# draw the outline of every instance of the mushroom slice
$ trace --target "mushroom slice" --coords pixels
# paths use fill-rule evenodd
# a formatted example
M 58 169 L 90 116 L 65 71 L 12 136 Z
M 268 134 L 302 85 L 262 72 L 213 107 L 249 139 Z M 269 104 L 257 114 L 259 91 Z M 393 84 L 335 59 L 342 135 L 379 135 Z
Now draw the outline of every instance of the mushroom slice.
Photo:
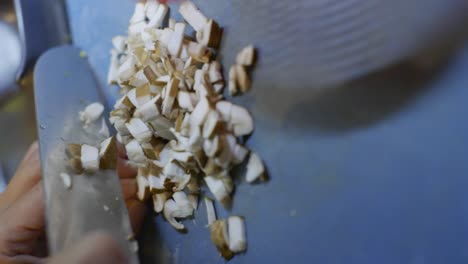
M 174 228 L 178 230 L 182 230 L 185 228 L 184 225 L 176 220 L 176 215 L 180 215 L 181 213 L 179 208 L 174 200 L 170 199 L 168 199 L 164 205 L 164 207 L 163 214 L 165 218 Z
M 159 116 L 154 120 L 149 122 L 149 124 L 153 129 L 155 134 L 163 138 L 168 140 L 172 140 L 176 138 L 172 132 L 171 133 L 171 128 L 173 128 L 174 124 L 169 120 L 163 116 Z
M 110 84 L 117 84 L 118 82 L 118 75 L 119 61 L 117 52 L 114 50 L 112 50 L 111 53 L 110 65 L 107 77 L 107 83 Z
M 139 164 L 144 164 L 146 161 L 146 157 L 142 148 L 138 142 L 137 140 L 133 140 L 126 144 L 125 146 L 126 150 L 129 160 Z
M 214 157 L 220 154 L 221 150 L 221 146 L 220 142 L 219 137 L 220 136 L 216 135 L 211 139 L 205 139 L 203 143 L 203 149 L 207 157 L 213 158 Z
M 147 26 L 150 27 L 157 28 L 161 26 L 164 19 L 168 11 L 168 6 L 164 4 L 159 4 L 156 12 L 150 19 Z
M 237 55 L 236 58 L 236 63 L 239 65 L 248 66 L 252 66 L 253 62 L 254 64 L 255 54 L 255 50 L 253 46 L 254 45 L 249 45 L 241 50 Z
M 206 97 L 202 97 L 199 102 L 196 106 L 194 110 L 191 114 L 191 126 L 199 126 L 203 124 L 210 110 L 211 109 L 210 104 Z
M 238 93 L 237 80 L 237 76 L 236 65 L 232 65 L 229 70 L 228 89 L 231 96 L 235 95 Z
M 188 143 L 192 151 L 194 149 L 199 149 L 201 146 L 203 138 L 202 139 L 201 128 L 198 126 L 193 126 L 193 124 L 190 128 L 189 133 L 190 137 Z
M 186 27 L 185 23 L 175 23 L 174 28 L 174 33 L 173 33 L 168 45 L 168 50 L 171 55 L 175 57 L 179 57 L 181 50 L 183 42 L 184 36 L 185 27 Z
M 172 197 L 176 203 L 179 208 L 180 212 L 175 216 L 177 217 L 182 217 L 182 218 L 191 216 L 193 214 L 194 208 L 188 197 L 184 192 L 180 191 L 173 193 Z
M 155 72 L 150 65 L 144 66 L 143 73 L 148 81 L 152 84 L 155 84 L 158 77 Z
M 245 251 L 247 247 L 246 235 L 244 223 L 244 219 L 242 217 L 236 216 L 230 216 L 227 221 L 228 221 L 228 226 L 229 248 L 231 252 L 237 253 Z
M 210 60 L 211 55 L 212 55 L 209 49 L 205 46 L 196 42 L 190 41 L 183 45 L 186 45 L 187 52 L 191 57 L 197 61 L 205 63 L 208 63 Z
M 160 114 L 158 107 L 158 102 L 160 98 L 161 97 L 157 96 L 146 103 L 140 107 L 135 110 L 134 116 L 135 118 L 139 118 L 143 121 L 146 122 L 151 121 L 158 117 Z
M 88 105 L 84 110 L 79 113 L 80 119 L 84 124 L 84 126 L 87 126 L 93 122 L 99 119 L 102 114 L 104 110 L 104 106 L 100 103 L 96 102 Z
M 96 171 L 99 170 L 99 151 L 96 147 L 85 144 L 84 143 L 81 147 L 81 164 L 84 170 L 84 171 L 89 172 L 91 173 Z
M 146 124 L 145 122 L 138 118 L 132 118 L 129 123 L 126 124 L 127 129 L 128 129 L 133 137 L 140 142 L 146 142 L 150 140 L 153 134 L 151 130 Z
M 140 201 L 144 201 L 148 198 L 150 194 L 149 187 L 149 183 L 147 179 L 144 175 L 137 175 L 137 179 L 136 177 L 137 183 L 137 196 Z
M 189 1 L 185 1 L 180 4 L 179 11 L 182 16 L 195 30 L 195 31 L 199 31 L 203 29 L 204 25 L 207 24 L 208 20 L 204 14 L 195 6 L 193 2 Z
M 243 146 L 237 143 L 232 151 L 233 157 L 233 163 L 237 165 L 243 162 L 247 156 L 249 152 L 249 150 Z
M 151 93 L 149 84 L 146 84 L 135 88 L 135 94 L 137 102 L 138 103 L 134 105 L 140 106 L 146 103 L 151 100 Z
M 184 91 L 179 91 L 177 97 L 178 104 L 180 108 L 184 109 L 184 110 L 192 112 L 194 109 L 194 101 L 193 103 L 192 98 L 190 95 L 191 93 Z
M 81 157 L 81 145 L 79 144 L 68 144 L 66 150 L 67 155 L 71 158 L 76 158 L 80 159 Z
M 216 103 L 216 109 L 221 115 L 221 116 L 225 122 L 230 123 L 231 121 L 231 110 L 233 105 L 231 102 L 227 101 L 220 101 Z
M 72 187 L 72 183 L 71 176 L 69 174 L 62 172 L 61 174 L 60 172 L 60 177 L 63 183 L 65 188 L 68 189 L 70 189 Z
M 172 157 L 173 159 L 178 161 L 182 163 L 188 163 L 192 161 L 193 161 L 193 154 L 190 152 L 172 152 Z
M 119 35 L 112 38 L 112 43 L 115 50 L 119 52 L 123 52 L 125 49 L 127 38 L 125 36 Z
M 225 206 L 229 205 L 230 203 L 230 194 L 224 183 L 222 179 L 214 176 L 207 176 L 203 178 L 209 189 L 216 199 L 220 202 Z
M 242 136 L 246 135 L 251 134 L 254 128 L 253 120 L 248 111 L 244 108 L 240 106 L 236 105 L 233 104 L 231 108 L 230 115 L 230 122 L 232 123 L 233 127 L 233 131 L 235 136 Z
M 190 180 L 191 176 L 190 174 L 186 173 L 185 169 L 181 166 L 180 167 L 179 163 L 174 160 L 168 162 L 164 168 L 163 170 L 163 174 L 174 183 L 175 183 L 175 189 L 172 191 L 179 191 L 183 190 Z
M 135 9 L 133 14 L 130 20 L 130 24 L 133 24 L 144 21 L 145 19 L 145 7 L 143 3 L 142 2 L 138 2 L 135 6 Z
M 150 18 L 154 16 L 157 12 L 159 5 L 160 4 L 156 1 L 146 1 L 145 6 L 144 4 L 144 9 L 146 18 Z
M 104 137 L 108 137 L 110 136 L 110 132 L 106 122 L 104 118 L 103 118 L 101 122 L 101 127 L 98 132 L 98 134 Z
M 208 73 L 210 82 L 214 84 L 223 81 L 223 77 L 222 73 L 221 64 L 217 61 L 212 61 L 209 66 Z
M 243 93 L 247 92 L 250 88 L 251 84 L 251 81 L 248 75 L 244 66 L 240 65 L 235 65 L 235 77 L 238 85 L 242 93 Z
M 171 78 L 170 82 L 167 84 L 165 97 L 164 97 L 162 105 L 162 114 L 166 116 L 169 116 L 172 111 L 175 99 L 177 97 L 179 82 L 179 80 L 175 78 Z
M 117 164 L 117 158 L 118 152 L 117 143 L 115 137 L 109 137 L 100 144 L 100 149 L 99 153 L 100 161 L 100 168 L 103 169 L 115 169 Z
M 68 164 L 72 171 L 76 173 L 77 174 L 81 174 L 85 171 L 84 170 L 82 166 L 81 159 L 79 158 L 71 158 L 68 163 Z
M 215 110 L 211 110 L 208 114 L 203 126 L 203 138 L 208 139 L 210 138 L 218 131 L 222 124 L 220 114 Z
M 169 199 L 171 195 L 167 192 L 165 192 L 161 193 L 153 194 L 152 199 L 153 197 L 153 204 L 154 210 L 156 213 L 160 213 L 163 211 L 165 203 Z
M 216 221 L 216 212 L 214 206 L 213 200 L 207 197 L 205 197 L 204 200 L 206 208 L 207 213 L 207 217 L 208 225 L 209 226 L 212 224 Z
M 136 88 L 132 88 L 134 89 L 129 90 L 126 95 L 132 104 L 136 107 L 140 106 L 139 105 L 139 100 L 137 100 L 136 92 Z
M 219 45 L 221 40 L 222 34 L 222 30 L 216 22 L 212 19 L 211 19 L 200 29 L 202 30 L 197 30 L 196 37 L 198 42 L 206 46 L 217 49 Z
M 125 96 L 124 96 L 118 100 L 114 106 L 115 109 L 118 110 L 125 110 L 130 111 L 134 109 L 135 107 L 135 106 L 128 97 L 126 94 Z
M 129 84 L 130 85 L 136 87 L 142 86 L 148 83 L 148 81 L 143 71 L 144 70 L 140 70 L 130 79 Z
M 215 245 L 222 256 L 227 260 L 231 259 L 232 258 L 234 254 L 229 248 L 229 240 L 227 224 L 225 220 L 215 220 L 210 226 L 210 233 L 211 239 Z
M 128 56 L 125 61 L 121 64 L 118 70 L 118 74 L 120 82 L 123 82 L 128 80 L 135 74 L 136 70 L 135 66 L 136 62 L 135 58 L 132 56 Z
M 212 97 L 215 93 L 213 89 L 213 87 L 209 80 L 207 72 L 206 72 L 202 70 L 196 70 L 194 78 L 195 78 L 194 89 L 200 97 L 204 97 L 204 96 L 208 97 Z
M 251 152 L 249 160 L 247 165 L 246 180 L 247 182 L 251 183 L 260 178 L 264 175 L 265 171 L 263 163 L 259 156 L 255 153 Z

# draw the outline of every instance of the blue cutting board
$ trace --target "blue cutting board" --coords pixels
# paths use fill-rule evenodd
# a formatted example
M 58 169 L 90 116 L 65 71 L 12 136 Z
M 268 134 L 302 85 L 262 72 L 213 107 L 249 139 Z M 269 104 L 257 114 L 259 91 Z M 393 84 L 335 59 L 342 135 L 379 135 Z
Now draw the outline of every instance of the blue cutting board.
M 252 91 L 234 101 L 247 107 L 255 118 L 256 129 L 247 146 L 259 152 L 269 169 L 271 179 L 267 184 L 251 185 L 241 182 L 236 191 L 232 213 L 245 216 L 248 230 L 248 253 L 236 257 L 229 263 L 316 263 L 379 264 L 408 263 L 413 264 L 468 263 L 468 144 L 468 124 L 466 116 L 468 112 L 468 44 L 438 67 L 423 70 L 413 63 L 394 67 L 342 86 L 328 89 L 287 89 L 287 84 L 269 82 L 268 69 L 259 67 L 255 73 Z M 125 33 L 135 2 L 123 0 L 68 1 L 69 15 L 74 44 L 87 51 L 91 62 L 103 86 L 105 86 L 112 36 Z M 146 244 L 140 251 L 147 263 L 224 263 L 209 239 L 204 205 L 200 204 L 194 220 L 184 221 L 188 229 L 188 234 L 178 233 L 159 216 L 155 216 L 143 232 L 142 239 Z M 236 50 L 249 43 L 236 42 L 236 36 L 230 34 L 235 26 L 221 24 L 227 28 L 224 38 L 228 39 L 225 48 Z M 229 65 L 234 61 L 234 52 L 223 55 L 223 65 Z M 264 42 L 258 47 L 265 58 L 272 52 Z M 117 95 L 117 88 L 109 87 L 107 92 L 111 102 Z M 230 212 L 218 210 L 222 218 Z M 215 15 L 206 10 L 207 16 Z

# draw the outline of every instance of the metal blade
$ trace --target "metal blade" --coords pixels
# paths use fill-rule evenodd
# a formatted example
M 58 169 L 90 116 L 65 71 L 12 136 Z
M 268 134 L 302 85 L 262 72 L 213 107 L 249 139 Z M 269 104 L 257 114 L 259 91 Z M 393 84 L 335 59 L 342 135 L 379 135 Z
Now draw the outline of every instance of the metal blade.
M 98 172 L 92 175 L 74 175 L 67 167 L 67 158 L 65 154 L 66 145 L 70 143 L 84 143 L 96 146 L 104 139 L 98 132 L 100 123 L 84 129 L 79 119 L 78 112 L 83 110 L 88 103 L 102 101 L 98 92 L 99 90 L 92 71 L 86 59 L 80 56 L 80 50 L 70 45 L 52 49 L 42 56 L 38 62 L 34 74 L 36 107 L 43 180 L 45 189 L 46 203 L 47 230 L 50 253 L 54 254 L 75 242 L 90 232 L 98 230 L 106 231 L 114 236 L 125 249 L 132 260 L 136 263 L 135 242 L 127 240 L 132 233 L 127 210 L 124 203 L 117 173 L 110 170 Z M 62 171 L 70 174 L 72 179 L 72 188 L 67 190 L 59 176 Z

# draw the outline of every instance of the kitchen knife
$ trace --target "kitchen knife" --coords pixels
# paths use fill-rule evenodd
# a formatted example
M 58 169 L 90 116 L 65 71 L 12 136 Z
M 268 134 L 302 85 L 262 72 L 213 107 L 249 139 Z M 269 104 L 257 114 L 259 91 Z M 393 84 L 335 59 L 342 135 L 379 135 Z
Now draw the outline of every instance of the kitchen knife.
M 85 57 L 78 48 L 70 46 L 63 46 L 50 50 L 40 57 L 34 72 L 35 96 L 43 183 L 45 188 L 47 231 L 50 254 L 54 254 L 71 245 L 90 232 L 98 230 L 105 231 L 112 234 L 126 252 L 133 264 L 137 262 L 136 252 L 137 245 L 133 238 L 131 227 L 121 190 L 117 173 L 113 170 L 100 171 L 90 175 L 76 175 L 67 167 L 66 146 L 71 143 L 89 144 L 96 147 L 105 137 L 99 133 L 101 122 L 96 122 L 85 129 L 79 118 L 79 113 L 91 102 L 103 102 L 99 92 L 99 88 L 92 71 Z M 68 173 L 72 180 L 72 187 L 67 189 L 59 175 L 63 172 Z

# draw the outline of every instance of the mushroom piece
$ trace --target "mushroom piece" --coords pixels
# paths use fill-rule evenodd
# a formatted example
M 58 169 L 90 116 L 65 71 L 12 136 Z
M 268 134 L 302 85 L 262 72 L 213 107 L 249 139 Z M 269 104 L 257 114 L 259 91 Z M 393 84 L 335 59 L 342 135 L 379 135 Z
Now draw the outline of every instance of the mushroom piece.
M 232 258 L 234 254 L 233 253 L 229 248 L 229 241 L 227 224 L 225 220 L 215 220 L 210 226 L 210 233 L 211 239 L 217 248 L 220 253 L 224 258 L 228 260 Z
M 65 188 L 67 189 L 71 189 L 72 185 L 72 183 L 71 176 L 69 174 L 62 172 L 61 174 L 60 172 L 60 177 L 63 183 Z
M 228 226 L 229 248 L 231 252 L 237 253 L 245 251 L 247 247 L 246 237 L 245 230 L 244 221 L 242 217 L 236 216 L 230 216 L 227 221 L 228 221 Z
M 118 55 L 116 51 L 112 49 L 111 54 L 110 65 L 107 77 L 107 83 L 110 84 L 117 84 L 118 82 L 118 70 L 120 63 L 119 65 Z
M 249 152 L 249 150 L 243 146 L 237 143 L 232 151 L 233 157 L 233 163 L 237 165 L 243 162 L 247 156 Z
M 194 104 L 191 97 L 189 92 L 183 91 L 179 91 L 177 97 L 178 104 L 180 108 L 184 109 L 184 110 L 192 112 L 194 109 Z
M 211 109 L 210 104 L 206 97 L 202 97 L 199 102 L 196 106 L 194 110 L 191 114 L 191 126 L 199 126 L 203 124 L 210 110 Z
M 143 3 L 142 2 L 138 2 L 135 6 L 135 9 L 133 14 L 130 20 L 130 24 L 133 24 L 144 21 L 145 19 L 145 7 Z
M 217 49 L 219 45 L 221 40 L 222 34 L 222 30 L 216 22 L 212 19 L 211 19 L 199 30 L 197 30 L 196 37 L 198 42 L 206 46 Z
M 218 155 L 219 155 L 222 149 L 221 148 L 220 140 L 218 135 L 216 135 L 212 138 L 214 139 L 205 139 L 203 143 L 203 149 L 207 157 L 213 158 Z
M 146 157 L 142 148 L 138 142 L 137 140 L 133 140 L 126 144 L 125 146 L 126 150 L 129 160 L 139 164 L 142 164 L 146 162 Z
M 233 105 L 231 102 L 227 101 L 218 101 L 216 105 L 216 109 L 221 115 L 221 116 L 225 122 L 230 123 L 231 121 L 231 110 Z
M 170 199 L 169 200 L 168 199 L 164 205 L 164 207 L 163 214 L 165 218 L 175 229 L 179 230 L 183 230 L 185 227 L 182 223 L 178 222 L 175 218 L 177 217 L 180 218 L 180 216 L 176 216 L 181 214 L 179 208 L 174 200 Z
M 169 120 L 163 116 L 159 116 L 154 120 L 149 122 L 149 124 L 153 129 L 155 134 L 163 138 L 168 140 L 172 140 L 176 138 L 175 137 L 174 133 L 170 131 L 173 128 L 174 124 Z
M 198 207 L 198 194 L 190 194 L 187 196 L 190 204 L 195 211 Z
M 180 212 L 181 211 L 178 217 L 187 217 L 192 215 L 194 210 L 193 204 L 191 202 L 188 197 L 184 192 L 180 191 L 173 193 L 172 197 L 176 203 L 179 208 Z
M 175 78 L 171 78 L 170 82 L 167 84 L 166 89 L 166 93 L 163 100 L 162 107 L 162 114 L 166 116 L 166 117 L 169 116 L 172 111 L 175 99 L 177 96 L 178 92 L 179 80 Z
M 150 140 L 153 134 L 151 130 L 146 124 L 145 122 L 138 118 L 132 118 L 129 123 L 126 124 L 127 129 L 128 129 L 133 137 L 140 142 L 146 142 Z
M 225 185 L 222 179 L 214 176 L 208 176 L 204 177 L 204 179 L 209 189 L 216 199 L 217 200 L 223 204 L 224 206 L 229 205 L 230 201 L 230 194 Z
M 120 82 L 123 82 L 128 80 L 135 74 L 136 70 L 135 66 L 136 62 L 135 58 L 132 56 L 127 56 L 127 57 L 123 63 L 120 66 L 118 70 L 118 75 Z
M 71 158 L 76 158 L 80 159 L 81 157 L 81 145 L 79 144 L 68 144 L 66 150 L 67 155 Z
M 158 117 L 160 114 L 158 107 L 158 102 L 160 98 L 161 97 L 157 96 L 146 103 L 140 107 L 136 109 L 134 113 L 134 117 L 139 118 L 143 121 L 146 122 L 151 121 Z
M 103 118 L 101 122 L 101 127 L 99 131 L 98 130 L 98 134 L 104 137 L 108 137 L 110 136 L 110 132 L 108 127 L 104 118 Z
M 134 89 L 135 91 L 135 96 L 137 103 L 134 105 L 139 106 L 140 106 L 146 103 L 151 100 L 151 94 L 150 87 L 148 83 L 145 84 Z M 142 76 L 145 78 L 147 78 L 143 76 L 145 75 Z
M 154 210 L 156 213 L 160 213 L 163 211 L 165 203 L 166 203 L 167 199 L 169 199 L 171 195 L 167 192 L 165 192 L 161 193 L 153 194 L 152 199 L 153 197 L 153 204 Z
M 241 92 L 243 93 L 247 92 L 250 88 L 251 84 L 251 81 L 244 66 L 240 65 L 236 65 L 234 66 L 235 70 L 235 76 L 237 83 L 238 87 L 239 87 Z
M 118 152 L 117 143 L 115 137 L 109 137 L 100 144 L 100 149 L 99 153 L 100 161 L 100 168 L 103 169 L 115 169 L 117 165 L 117 158 Z
M 104 110 L 104 106 L 100 103 L 99 102 L 95 102 L 88 105 L 84 110 L 79 113 L 80 119 L 84 124 L 85 127 L 92 123 L 93 122 L 99 119 L 102 114 Z
M 231 106 L 230 117 L 230 121 L 233 126 L 233 131 L 235 136 L 242 136 L 246 135 L 251 134 L 254 128 L 253 120 L 248 111 L 244 108 L 240 106 L 234 104 Z
M 136 179 L 137 181 L 137 196 L 140 201 L 144 201 L 147 200 L 150 194 L 149 187 L 149 183 L 147 179 L 144 175 L 140 175 L 140 171 L 139 174 Z
M 189 1 L 184 1 L 180 4 L 179 11 L 179 12 L 182 16 L 195 30 L 195 31 L 199 31 L 203 29 L 204 25 L 207 24 L 208 20 L 204 14 L 195 6 L 193 2 Z
M 216 221 L 216 212 L 214 206 L 213 200 L 207 197 L 205 197 L 204 200 L 206 208 L 207 213 L 207 217 L 208 225 L 209 226 L 212 224 Z
M 255 50 L 253 46 L 254 45 L 249 45 L 241 50 L 237 55 L 236 58 L 236 63 L 239 65 L 248 66 L 252 66 L 253 62 L 254 64 L 255 54 Z
M 168 45 L 168 50 L 171 55 L 177 57 L 179 57 L 181 50 L 183 42 L 184 36 L 185 27 L 186 27 L 185 23 L 175 23 L 174 28 L 174 33 L 173 33 Z
M 246 181 L 250 183 L 251 183 L 260 178 L 264 175 L 265 171 L 263 163 L 259 156 L 255 153 L 251 152 L 249 160 L 247 164 Z
M 99 151 L 96 147 L 85 144 L 84 143 L 81 147 L 81 164 L 84 170 L 91 173 L 96 171 L 99 170 Z
M 205 46 L 196 42 L 190 41 L 183 45 L 186 45 L 187 53 L 195 60 L 204 63 L 208 63 L 210 60 L 211 55 L 212 55 L 209 49 Z
M 179 191 L 183 190 L 190 180 L 191 176 L 190 174 L 186 173 L 185 169 L 181 166 L 180 166 L 178 162 L 174 160 L 172 160 L 166 164 L 163 169 L 163 174 L 174 183 L 175 183 L 175 186 L 173 191 Z
M 77 174 L 81 174 L 85 171 L 84 170 L 82 166 L 81 159 L 79 158 L 71 158 L 68 162 L 68 164 L 72 171 Z
M 208 114 L 203 126 L 203 138 L 208 139 L 212 137 L 219 129 L 221 126 L 221 118 L 219 113 L 215 110 L 211 110 Z
M 236 95 L 239 91 L 238 92 L 237 81 L 237 74 L 236 65 L 232 65 L 229 70 L 228 85 L 228 89 L 231 96 L 232 96 Z
M 159 4 L 156 12 L 150 19 L 147 26 L 151 28 L 157 28 L 161 26 L 164 19 L 168 11 L 168 6 L 164 4 Z

